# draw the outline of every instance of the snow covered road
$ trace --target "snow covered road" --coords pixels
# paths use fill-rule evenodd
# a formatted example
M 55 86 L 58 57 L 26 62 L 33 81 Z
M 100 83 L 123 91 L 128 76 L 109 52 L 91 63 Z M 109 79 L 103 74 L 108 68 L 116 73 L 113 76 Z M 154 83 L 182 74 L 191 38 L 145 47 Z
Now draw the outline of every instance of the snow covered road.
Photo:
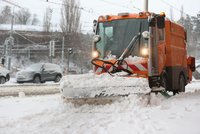
M 199 134 L 200 132 L 199 124 L 200 118 L 200 82 L 194 82 L 187 86 L 187 93 L 174 96 L 169 99 L 166 99 L 159 95 L 155 97 L 153 94 L 151 97 L 151 105 L 147 105 L 147 98 L 142 98 L 135 96 L 128 97 L 108 105 L 101 105 L 97 106 L 93 105 L 74 106 L 73 104 L 64 104 L 59 94 L 42 96 L 24 97 L 8 97 L 0 98 L 0 134 L 9 134 L 16 133 L 14 134 L 30 133 L 39 134 L 37 133 L 48 134 L 112 134 L 110 133 L 119 134 L 190 134 Z M 192 93 L 188 92 L 192 90 Z
M 9 85 L 3 84 L 5 85 L 0 85 L 0 97 L 5 96 L 18 96 L 19 93 L 22 92 L 26 94 L 27 95 L 37 95 L 52 94 L 59 93 L 59 84 L 57 83 L 50 83 L 46 84 L 15 84 Z

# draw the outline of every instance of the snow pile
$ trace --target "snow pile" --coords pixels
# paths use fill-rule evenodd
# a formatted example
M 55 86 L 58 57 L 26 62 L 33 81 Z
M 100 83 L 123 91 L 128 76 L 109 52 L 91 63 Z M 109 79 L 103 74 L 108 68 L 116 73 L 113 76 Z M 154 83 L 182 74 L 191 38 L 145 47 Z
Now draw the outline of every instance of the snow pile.
M 125 57 L 125 61 L 129 63 L 129 64 L 134 63 L 140 62 L 138 63 L 144 62 L 147 60 L 143 57 L 133 56 L 135 57 L 130 56 L 126 58 Z
M 21 98 L 25 97 L 25 93 L 24 92 L 20 92 L 19 91 L 18 96 Z
M 117 134 L 137 132 L 143 134 L 143 133 L 154 134 L 157 128 L 161 128 L 157 124 L 149 123 L 148 122 L 151 118 L 148 112 L 142 108 L 148 107 L 143 101 L 141 97 L 135 96 L 126 97 L 122 100 L 114 103 L 110 105 L 98 106 L 92 106 L 86 105 L 78 107 L 71 104 L 64 104 L 61 100 L 60 95 L 51 95 L 49 96 L 43 96 L 24 98 L 10 98 L 0 99 L 0 119 L 3 118 L 3 120 L 0 120 L 0 133 L 6 134 L 13 133 L 17 134 L 24 133 L 46 133 L 50 134 L 59 133 L 63 134 L 68 133 L 80 134 L 80 133 L 84 134 L 88 133 L 89 134 L 95 133 L 99 134 L 108 133 L 117 133 Z
M 32 134 L 41 133 L 56 134 L 54 133 L 65 134 L 129 134 L 170 134 L 168 133 L 177 134 L 199 134 L 200 132 L 199 124 L 200 114 L 199 115 L 200 107 L 200 92 L 199 90 L 195 92 L 180 94 L 169 99 L 165 99 L 160 95 L 150 95 L 151 99 L 149 101 L 148 96 L 141 96 L 131 95 L 109 105 L 84 105 L 79 107 L 69 103 L 63 103 L 60 94 L 54 95 L 41 96 L 18 98 L 0 98 L 0 133 L 5 134 L 9 134 L 13 133 L 17 134 L 26 133 Z M 147 104 L 151 100 L 151 105 Z
M 67 97 L 73 97 L 71 98 L 78 97 L 95 97 L 95 95 L 100 95 L 98 94 L 103 93 L 107 95 L 113 95 L 111 94 L 118 95 L 122 95 L 138 93 L 147 93 L 151 90 L 148 85 L 148 80 L 144 78 L 137 78 L 121 77 L 117 76 L 113 77 L 107 74 L 97 75 L 96 75 L 92 73 L 88 73 L 90 74 L 74 75 L 68 75 L 62 78 L 60 85 L 60 90 L 63 95 Z

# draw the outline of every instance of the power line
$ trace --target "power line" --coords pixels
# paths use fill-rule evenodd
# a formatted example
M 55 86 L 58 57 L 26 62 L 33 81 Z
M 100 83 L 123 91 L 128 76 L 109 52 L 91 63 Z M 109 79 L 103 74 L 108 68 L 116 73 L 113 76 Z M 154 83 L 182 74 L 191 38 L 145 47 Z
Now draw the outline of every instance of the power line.
M 111 2 L 104 0 L 100 0 L 111 5 L 115 5 L 116 6 L 121 7 L 132 10 L 133 9 L 127 6 L 125 6 Z M 141 9 L 135 6 L 132 7 L 136 9 L 139 11 L 141 11 Z
M 2 1 L 7 3 L 16 7 L 24 9 L 22 8 L 24 7 L 18 6 L 20 5 L 15 2 L 8 0 L 2 0 Z
M 187 13 L 174 6 L 163 0 L 160 1 L 167 5 L 181 13 L 186 14 L 184 15 L 189 15 L 190 17 L 192 16 Z
M 83 7 L 75 6 L 73 7 L 76 8 L 80 10 L 84 11 L 88 13 L 96 15 L 96 13 L 92 10 L 94 9 L 89 9 L 89 10 Z M 46 1 L 42 0 L 40 1 L 51 3 L 52 4 L 64 6 L 71 7 L 71 5 L 65 3 L 61 3 L 49 1 L 44 0 Z

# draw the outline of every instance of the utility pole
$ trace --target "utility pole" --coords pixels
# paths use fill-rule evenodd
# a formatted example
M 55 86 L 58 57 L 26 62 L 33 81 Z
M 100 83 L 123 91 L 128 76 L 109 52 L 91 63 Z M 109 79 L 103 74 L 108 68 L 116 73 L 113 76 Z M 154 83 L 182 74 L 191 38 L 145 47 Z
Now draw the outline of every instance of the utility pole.
M 11 28 L 10 32 L 9 43 L 7 43 L 8 47 L 5 48 L 9 48 L 8 51 L 8 55 L 6 55 L 7 57 L 6 58 L 8 61 L 8 70 L 12 69 L 11 68 L 11 60 L 12 52 L 12 48 L 14 45 L 13 31 L 14 17 L 14 8 L 13 6 L 13 11 L 11 23 Z
M 9 71 L 11 68 L 11 60 L 12 52 L 12 48 L 14 45 L 13 31 L 14 19 L 14 9 L 15 7 L 22 8 L 21 6 L 20 6 L 16 3 L 12 1 L 8 0 L 2 0 L 2 1 L 7 3 L 11 5 L 13 5 L 13 11 L 11 23 L 10 37 L 7 38 L 4 45 L 5 45 L 4 50 L 5 48 L 4 53 L 4 55 L 7 63 L 7 67 Z
M 67 72 L 68 74 L 70 70 L 69 69 L 70 60 L 70 56 L 73 52 L 73 48 L 68 48 L 67 51 L 68 49 L 67 56 Z
M 148 0 L 144 0 L 144 11 L 147 12 L 148 12 Z
M 64 63 L 64 39 L 65 39 L 63 35 L 62 46 L 62 52 L 61 57 L 62 59 L 61 60 L 63 66 Z
M 49 53 L 50 61 L 52 64 L 52 59 L 55 55 L 55 41 L 53 40 L 52 39 L 49 43 Z

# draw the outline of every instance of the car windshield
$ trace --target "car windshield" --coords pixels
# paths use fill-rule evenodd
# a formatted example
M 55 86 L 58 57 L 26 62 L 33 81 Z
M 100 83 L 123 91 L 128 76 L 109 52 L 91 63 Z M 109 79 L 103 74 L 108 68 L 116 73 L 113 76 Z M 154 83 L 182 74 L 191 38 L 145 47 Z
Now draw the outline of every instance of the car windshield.
M 43 64 L 41 63 L 37 63 L 39 64 L 33 64 L 26 69 L 28 70 L 40 70 Z
M 139 35 L 137 34 L 144 31 L 148 31 L 148 20 L 146 19 L 124 19 L 122 20 L 114 20 L 110 22 L 107 22 L 99 23 L 97 31 L 97 34 L 100 35 L 101 39 L 96 45 L 97 49 L 100 53 L 100 57 L 103 58 L 105 58 L 108 53 L 110 53 L 119 57 L 125 49 L 129 44 L 134 36 Z M 144 39 L 141 38 L 140 42 L 141 46 L 140 46 L 138 42 L 131 55 L 138 56 L 140 55 L 139 51 L 140 49 L 144 44 Z

